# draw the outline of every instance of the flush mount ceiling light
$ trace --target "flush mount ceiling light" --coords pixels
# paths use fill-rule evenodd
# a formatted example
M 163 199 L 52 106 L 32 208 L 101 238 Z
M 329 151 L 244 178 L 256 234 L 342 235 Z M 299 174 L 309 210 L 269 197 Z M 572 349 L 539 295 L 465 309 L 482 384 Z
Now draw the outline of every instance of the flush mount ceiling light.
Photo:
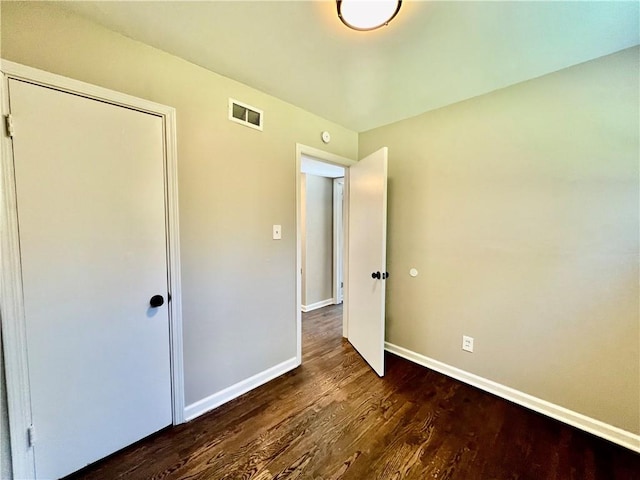
M 337 8 L 338 16 L 344 24 L 353 29 L 363 31 L 373 30 L 386 25 L 396 16 L 400 9 L 402 0 L 337 0 Z

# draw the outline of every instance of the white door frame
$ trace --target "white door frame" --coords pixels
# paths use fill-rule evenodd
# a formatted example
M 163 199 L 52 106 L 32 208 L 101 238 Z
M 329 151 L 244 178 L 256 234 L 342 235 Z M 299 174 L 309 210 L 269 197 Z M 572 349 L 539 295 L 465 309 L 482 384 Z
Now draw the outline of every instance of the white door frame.
M 345 168 L 344 213 L 344 224 L 348 226 L 348 183 L 349 167 L 357 161 L 298 143 L 296 147 L 296 267 L 296 317 L 297 339 L 297 366 L 302 363 L 302 313 L 301 309 L 302 291 L 302 257 L 301 253 L 302 247 L 301 202 L 302 196 L 301 192 L 302 174 L 301 169 L 303 156 L 311 157 L 322 162 L 337 165 Z M 347 290 L 348 271 L 346 267 L 348 258 L 347 250 L 348 240 L 348 228 L 344 228 L 344 243 L 343 274 L 345 287 L 344 291 L 343 326 L 343 336 L 347 337 L 348 327 L 347 306 L 348 300 L 348 288 Z
M 35 461 L 33 447 L 29 444 L 28 429 L 32 422 L 24 310 L 12 144 L 8 129 L 4 127 L 0 149 L 0 299 L 0 314 L 2 322 L 2 337 L 6 378 L 13 472 L 14 478 L 35 478 Z M 168 306 L 170 337 L 170 356 L 172 392 L 172 412 L 173 424 L 184 423 L 184 397 L 183 356 L 178 201 L 176 125 L 176 112 L 173 108 L 47 72 L 0 59 L 0 70 L 3 74 L 0 83 L 1 106 L 3 118 L 10 112 L 8 85 L 9 79 L 15 79 L 158 116 L 163 119 L 165 160 L 165 190 L 167 239 L 168 288 L 171 299 Z
M 334 304 L 340 304 L 343 300 L 343 291 L 341 287 L 343 283 L 344 269 L 344 264 L 343 260 L 344 254 L 344 233 L 345 229 L 344 218 L 344 200 L 345 178 L 333 178 L 333 296 Z

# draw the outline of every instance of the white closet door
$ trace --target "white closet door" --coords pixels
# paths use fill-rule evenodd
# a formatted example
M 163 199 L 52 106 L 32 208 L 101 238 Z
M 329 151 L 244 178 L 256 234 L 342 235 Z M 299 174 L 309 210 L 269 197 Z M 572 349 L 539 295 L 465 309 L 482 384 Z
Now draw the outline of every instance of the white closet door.
M 10 105 L 15 127 L 13 139 L 19 225 L 33 422 L 36 434 L 35 453 L 37 478 L 48 479 L 64 476 L 172 423 L 167 281 L 163 131 L 162 119 L 156 116 L 13 79 L 9 83 Z M 164 305 L 154 308 L 149 305 L 151 296 L 164 296 Z

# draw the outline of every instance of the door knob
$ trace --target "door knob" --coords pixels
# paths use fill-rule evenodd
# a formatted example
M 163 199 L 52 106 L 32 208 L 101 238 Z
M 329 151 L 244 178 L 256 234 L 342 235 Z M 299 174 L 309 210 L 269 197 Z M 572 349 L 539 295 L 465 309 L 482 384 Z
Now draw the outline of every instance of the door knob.
M 377 279 L 381 279 L 381 274 L 378 270 L 377 272 L 373 272 L 371 276 L 373 277 L 371 278 Z
M 386 279 L 389 278 L 389 272 L 384 272 L 382 275 L 382 279 Z
M 164 303 L 164 299 L 162 295 L 155 295 L 150 299 L 149 303 L 152 308 L 156 308 L 162 306 Z

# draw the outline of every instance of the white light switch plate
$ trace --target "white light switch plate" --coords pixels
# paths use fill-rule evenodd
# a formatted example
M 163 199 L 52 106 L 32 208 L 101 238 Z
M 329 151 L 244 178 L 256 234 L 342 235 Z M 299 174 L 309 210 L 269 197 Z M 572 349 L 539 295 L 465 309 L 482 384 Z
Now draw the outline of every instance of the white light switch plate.
M 280 240 L 282 237 L 282 229 L 281 225 L 273 225 L 273 239 L 276 240 Z

